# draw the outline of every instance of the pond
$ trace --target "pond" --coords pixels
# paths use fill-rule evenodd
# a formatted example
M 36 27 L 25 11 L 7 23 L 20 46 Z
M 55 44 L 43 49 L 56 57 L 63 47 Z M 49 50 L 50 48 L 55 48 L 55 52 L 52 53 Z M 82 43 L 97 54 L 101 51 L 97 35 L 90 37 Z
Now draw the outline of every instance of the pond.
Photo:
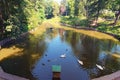
M 0 60 L 0 65 L 3 69 L 4 71 L 8 73 L 13 74 L 20 76 L 25 77 L 31 80 L 52 80 L 52 65 L 57 65 L 61 66 L 61 80 L 89 80 L 98 77 L 115 72 L 116 71 L 120 70 L 120 44 L 119 42 L 115 42 L 111 40 L 107 39 L 95 39 L 97 38 L 87 36 L 83 34 L 78 33 L 73 31 L 61 29 L 47 29 L 45 33 L 42 35 L 33 36 L 32 34 L 28 35 L 25 37 L 18 40 L 14 43 L 10 43 L 10 45 L 8 46 L 4 46 L 7 47 L 7 48 L 14 45 L 18 48 L 23 49 L 20 51 L 16 53 L 19 55 L 14 55 L 4 59 L 1 62 Z

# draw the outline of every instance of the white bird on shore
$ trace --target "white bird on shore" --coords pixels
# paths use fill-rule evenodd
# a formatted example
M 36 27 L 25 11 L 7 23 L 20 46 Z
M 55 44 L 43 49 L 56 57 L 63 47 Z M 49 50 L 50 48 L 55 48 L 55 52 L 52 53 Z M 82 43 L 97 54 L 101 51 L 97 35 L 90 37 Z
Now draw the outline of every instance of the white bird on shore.
M 0 44 L 0 50 L 2 48 Z
M 65 58 L 66 56 L 66 54 L 64 54 L 60 55 L 61 58 Z
M 82 66 L 83 64 L 83 62 L 79 60 L 77 60 Z
M 100 65 L 96 64 L 97 67 L 101 70 L 102 70 L 104 69 L 105 68 Z

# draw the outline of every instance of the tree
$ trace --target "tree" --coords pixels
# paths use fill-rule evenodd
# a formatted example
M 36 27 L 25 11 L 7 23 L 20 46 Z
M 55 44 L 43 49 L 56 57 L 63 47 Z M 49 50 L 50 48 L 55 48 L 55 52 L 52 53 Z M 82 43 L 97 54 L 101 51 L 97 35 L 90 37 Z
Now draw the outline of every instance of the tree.
M 80 0 L 75 0 L 74 7 L 74 15 L 77 16 L 79 15 L 79 11 L 80 7 L 79 6 Z
M 115 26 L 120 16 L 120 10 L 115 13 L 115 17 L 116 17 L 114 22 Z
M 53 1 L 51 0 L 45 0 L 44 4 L 45 10 L 45 15 L 47 19 L 54 17 L 53 16 L 53 9 L 52 5 Z
M 75 0 L 68 0 L 68 5 L 70 9 L 70 16 L 74 17 L 74 15 L 75 7 L 74 9 Z
M 62 0 L 60 6 L 60 14 L 64 16 L 66 16 L 68 14 L 67 10 L 68 4 L 67 0 Z
M 79 12 L 79 15 L 82 16 L 86 16 L 87 18 L 87 0 L 80 0 L 79 5 L 79 10 L 78 8 Z
M 91 19 L 95 20 L 95 24 L 97 24 L 97 22 L 98 18 L 101 13 L 102 10 L 105 9 L 112 10 L 113 11 L 117 11 L 117 13 L 115 15 L 115 19 L 114 24 L 116 24 L 118 19 L 120 15 L 120 4 L 119 6 L 120 0 L 95 0 L 93 1 L 89 1 L 91 2 L 89 6 L 89 13 L 90 19 Z
M 1 19 L 0 17 L 1 21 L 0 24 L 3 24 L 3 19 L 4 21 L 4 25 L 0 26 L 3 32 L 3 26 L 6 32 L 4 33 L 8 33 L 9 32 L 5 29 L 8 29 L 8 27 L 11 27 L 11 29 L 10 31 L 9 29 L 11 36 L 15 36 L 19 35 L 16 33 L 21 32 L 28 31 L 28 30 L 38 26 L 38 24 L 42 22 L 43 20 L 45 15 L 44 14 L 45 11 L 43 10 L 45 10 L 43 6 L 44 6 L 43 3 L 44 0 L 0 0 L 0 13 Z
M 64 15 L 66 11 L 66 7 L 63 5 L 61 5 L 60 8 L 60 14 L 63 15 Z
M 54 17 L 59 15 L 59 4 L 57 2 L 53 2 L 52 4 L 53 12 L 52 12 Z
M 99 12 L 102 11 L 104 9 L 106 4 L 107 4 L 107 0 L 97 0 L 91 1 L 93 0 L 88 0 L 89 2 L 87 6 L 88 8 L 87 7 L 88 13 L 87 12 L 88 16 L 88 20 L 93 22 L 92 23 L 92 24 L 90 25 L 95 26 L 97 25 L 98 18 L 101 13 Z
M 3 23 L 2 13 L 0 9 L 0 36 L 3 37 L 4 28 Z
M 114 0 L 116 1 L 110 0 L 107 6 L 108 6 L 108 8 L 115 12 L 115 19 L 113 24 L 116 25 L 117 22 L 120 16 L 120 0 Z

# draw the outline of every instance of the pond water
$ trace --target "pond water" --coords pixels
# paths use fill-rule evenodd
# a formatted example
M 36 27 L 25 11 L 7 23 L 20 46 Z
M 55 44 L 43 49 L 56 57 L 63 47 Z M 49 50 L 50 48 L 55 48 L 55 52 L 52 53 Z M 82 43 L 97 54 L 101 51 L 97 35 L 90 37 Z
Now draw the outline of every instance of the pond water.
M 18 49 L 19 48 L 23 50 L 17 53 L 22 55 L 17 55 L 11 56 L 0 61 L 0 65 L 4 70 L 6 72 L 20 76 L 28 78 L 31 80 L 52 80 L 52 65 L 57 65 L 61 66 L 61 80 L 89 80 L 98 77 L 115 72 L 116 71 L 120 70 L 120 43 L 109 40 L 100 40 L 93 37 L 91 37 L 72 31 L 61 29 L 47 29 L 47 30 L 41 37 L 40 35 L 34 36 L 31 34 L 21 39 L 17 40 L 15 44 L 11 44 L 10 46 L 5 46 L 8 47 L 15 45 Z M 61 56 L 66 55 L 63 57 Z

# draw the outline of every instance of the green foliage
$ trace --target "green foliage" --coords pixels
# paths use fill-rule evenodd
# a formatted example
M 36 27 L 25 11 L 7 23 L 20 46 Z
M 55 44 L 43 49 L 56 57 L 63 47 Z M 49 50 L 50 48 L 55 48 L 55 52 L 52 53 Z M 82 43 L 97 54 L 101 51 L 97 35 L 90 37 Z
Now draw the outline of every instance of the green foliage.
M 98 20 L 99 15 L 101 14 L 100 11 L 102 11 L 104 9 L 107 2 L 106 0 L 93 0 L 95 1 L 90 1 L 88 7 L 88 19 L 91 19 Z
M 113 21 L 116 22 L 114 21 L 116 17 L 115 15 L 115 11 L 120 11 L 120 0 L 67 0 L 69 9 L 69 11 L 70 9 L 69 14 L 71 14 L 65 17 L 61 17 L 61 22 L 65 24 L 68 24 L 74 27 L 75 26 L 80 26 L 78 27 L 86 26 L 86 27 L 90 25 L 95 25 L 97 26 L 93 28 L 95 28 L 100 31 L 101 31 L 114 34 L 119 35 L 120 35 L 120 21 L 118 21 L 116 25 L 112 26 L 113 25 L 109 25 L 113 22 L 110 22 Z M 83 19 L 80 17 L 84 16 L 85 18 Z M 107 21 L 105 21 L 102 23 L 103 20 L 105 20 Z M 108 21 L 108 20 L 111 20 L 112 21 Z M 118 16 L 119 18 L 119 15 Z
M 119 10 L 120 8 L 120 0 L 108 0 L 106 6 L 106 8 L 111 10 L 114 11 Z
M 75 0 L 74 7 L 75 8 L 74 11 L 74 15 L 77 16 L 79 15 L 79 8 L 80 10 L 79 6 L 80 0 Z
M 45 10 L 45 15 L 47 19 L 49 19 L 53 17 L 55 17 L 59 15 L 59 4 L 56 2 L 52 0 L 45 0 L 44 8 Z
M 53 17 L 53 12 L 52 14 L 53 10 L 51 3 L 52 5 L 51 1 L 50 3 L 46 3 L 45 8 L 45 14 L 46 18 L 50 18 Z
M 69 0 L 68 3 L 68 5 L 70 9 L 70 16 L 72 16 L 73 18 L 75 9 L 74 7 L 75 1 L 73 0 Z
M 82 19 L 81 17 L 81 19 L 77 17 L 73 17 L 65 16 L 66 17 L 61 17 L 61 23 L 68 24 L 72 26 L 78 26 L 83 27 L 87 26 L 87 23 L 86 25 L 87 21 L 86 19 Z
M 110 10 L 104 9 L 104 11 L 103 9 L 101 13 L 103 13 L 99 16 L 106 19 L 114 19 L 115 15 L 115 13 L 114 12 Z
M 52 11 L 54 17 L 59 15 L 59 4 L 57 2 L 53 2 L 52 5 L 53 9 L 53 13 Z
M 20 34 L 21 32 L 25 32 L 36 27 L 44 20 L 45 16 L 44 12 L 45 13 L 44 5 L 42 4 L 43 0 L 34 0 L 36 1 L 32 0 L 6 0 L 8 1 L 4 0 L 0 0 L 0 10 L 2 13 L 2 17 L 4 21 L 4 26 L 2 27 L 5 27 L 5 31 L 6 31 L 5 35 L 9 35 L 7 34 L 8 32 L 12 35 L 9 36 L 16 36 Z M 2 8 L 4 9 L 1 9 Z
M 26 6 L 24 8 L 24 12 L 27 17 L 27 21 L 29 25 L 28 24 L 28 29 L 33 29 L 33 28 L 38 26 L 39 22 L 40 24 L 44 18 L 44 10 L 43 6 L 39 5 L 40 3 L 40 1 L 36 1 L 35 0 L 34 5 L 32 1 L 25 0 L 26 4 Z M 29 15 L 28 16 L 28 14 L 29 14 Z
M 113 27 L 114 26 L 108 25 L 108 21 L 106 21 L 104 22 L 99 24 L 99 25 L 96 29 L 100 31 L 109 33 L 119 35 L 120 37 L 120 25 L 117 25 Z

